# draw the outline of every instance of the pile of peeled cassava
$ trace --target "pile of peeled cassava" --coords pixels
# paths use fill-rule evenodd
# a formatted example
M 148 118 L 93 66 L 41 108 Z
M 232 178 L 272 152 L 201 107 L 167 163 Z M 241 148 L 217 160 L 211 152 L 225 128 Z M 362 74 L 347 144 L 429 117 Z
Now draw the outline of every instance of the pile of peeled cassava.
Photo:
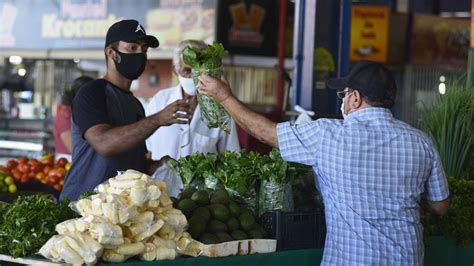
M 142 260 L 148 261 L 172 259 L 180 255 L 199 256 L 203 248 L 203 244 L 195 240 L 186 232 L 187 220 L 180 210 L 173 208 L 172 202 L 167 193 L 166 184 L 161 181 L 155 181 L 145 174 L 131 169 L 110 179 L 96 188 L 98 193 L 71 203 L 71 208 L 81 214 L 81 218 L 67 220 L 56 225 L 57 234 L 50 238 L 40 250 L 40 254 L 53 261 L 74 264 L 94 264 L 100 259 L 107 262 L 122 262 L 135 256 Z

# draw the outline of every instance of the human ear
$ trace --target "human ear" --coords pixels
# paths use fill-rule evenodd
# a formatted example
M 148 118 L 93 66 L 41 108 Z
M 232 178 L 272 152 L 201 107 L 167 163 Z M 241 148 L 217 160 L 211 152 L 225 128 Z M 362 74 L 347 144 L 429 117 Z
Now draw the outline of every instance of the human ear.
M 354 99 L 352 103 L 353 107 L 355 108 L 359 108 L 362 104 L 362 96 L 358 90 L 354 90 L 354 91 L 353 95 Z

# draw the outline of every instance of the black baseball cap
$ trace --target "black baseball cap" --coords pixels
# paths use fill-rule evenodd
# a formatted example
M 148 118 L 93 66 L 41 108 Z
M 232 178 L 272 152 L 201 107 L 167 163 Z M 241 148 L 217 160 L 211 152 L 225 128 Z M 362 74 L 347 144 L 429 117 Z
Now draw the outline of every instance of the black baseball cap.
M 122 20 L 115 23 L 108 29 L 106 36 L 105 47 L 106 47 L 112 43 L 119 41 L 134 42 L 141 39 L 145 41 L 149 47 L 156 48 L 159 46 L 159 42 L 157 38 L 151 35 L 147 35 L 143 26 L 137 21 L 132 19 Z
M 327 85 L 330 89 L 343 90 L 347 87 L 354 90 L 358 90 L 362 95 L 374 100 L 380 100 L 393 99 L 396 94 L 397 87 L 393 76 L 389 70 L 381 63 L 370 61 L 360 61 L 354 65 L 349 74 L 345 77 L 328 80 Z

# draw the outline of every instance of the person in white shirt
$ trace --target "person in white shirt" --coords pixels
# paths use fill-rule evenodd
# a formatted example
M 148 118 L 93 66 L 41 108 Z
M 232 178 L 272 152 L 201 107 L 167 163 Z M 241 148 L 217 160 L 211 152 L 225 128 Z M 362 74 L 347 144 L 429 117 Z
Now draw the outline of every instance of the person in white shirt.
M 240 147 L 237 135 L 237 128 L 235 122 L 231 120 L 231 131 L 229 135 L 220 128 L 208 128 L 201 118 L 200 109 L 196 96 L 196 88 L 192 79 L 191 67 L 183 62 L 182 53 L 186 47 L 205 49 L 207 46 L 204 42 L 196 40 L 184 40 L 178 44 L 173 55 L 173 63 L 174 71 L 177 75 L 179 80 L 179 84 L 173 87 L 161 90 L 155 94 L 146 107 L 145 112 L 147 116 L 158 112 L 171 103 L 179 99 L 185 99 L 189 100 L 191 110 L 194 110 L 192 118 L 189 124 L 178 124 L 158 128 L 146 141 L 147 148 L 151 153 L 152 160 L 159 160 L 166 156 L 170 157 L 177 160 L 181 157 L 189 155 L 195 152 L 210 153 L 215 153 L 228 150 L 233 151 L 239 151 Z

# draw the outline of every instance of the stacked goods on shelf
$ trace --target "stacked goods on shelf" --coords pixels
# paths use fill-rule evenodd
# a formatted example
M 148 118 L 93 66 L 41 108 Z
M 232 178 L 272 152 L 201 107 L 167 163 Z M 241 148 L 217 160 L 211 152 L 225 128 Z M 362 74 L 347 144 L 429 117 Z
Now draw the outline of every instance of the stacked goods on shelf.
M 39 159 L 20 157 L 15 160 L 9 160 L 6 166 L 0 167 L 0 172 L 13 177 L 16 183 L 23 184 L 36 180 L 55 189 L 57 191 L 61 191 L 64 183 L 64 177 L 71 166 L 71 162 L 69 162 L 64 158 L 60 158 L 55 163 L 53 155 L 49 154 L 44 156 Z
M 190 187 L 183 190 L 176 202 L 176 208 L 180 209 L 186 216 L 189 222 L 189 226 L 188 231 L 193 238 L 197 239 L 205 244 L 213 244 L 235 240 L 254 239 L 261 239 L 265 237 L 266 233 L 264 229 L 255 222 L 255 218 L 252 212 L 247 208 L 239 204 L 233 200 L 223 186 L 217 185 L 216 190 L 208 189 L 202 189 L 198 190 Z
M 40 249 L 40 254 L 47 258 L 57 262 L 62 261 L 73 264 L 95 264 L 99 258 L 107 262 L 122 262 L 131 257 L 137 256 L 142 260 L 150 261 L 157 260 L 172 259 L 181 254 L 192 256 L 199 256 L 203 249 L 203 244 L 192 239 L 186 231 L 187 221 L 181 211 L 173 208 L 172 202 L 167 193 L 166 184 L 160 181 L 154 181 L 148 175 L 132 170 L 127 171 L 113 178 L 98 186 L 98 193 L 70 204 L 72 208 L 80 214 L 82 218 L 68 220 L 55 226 L 59 235 L 54 236 Z

